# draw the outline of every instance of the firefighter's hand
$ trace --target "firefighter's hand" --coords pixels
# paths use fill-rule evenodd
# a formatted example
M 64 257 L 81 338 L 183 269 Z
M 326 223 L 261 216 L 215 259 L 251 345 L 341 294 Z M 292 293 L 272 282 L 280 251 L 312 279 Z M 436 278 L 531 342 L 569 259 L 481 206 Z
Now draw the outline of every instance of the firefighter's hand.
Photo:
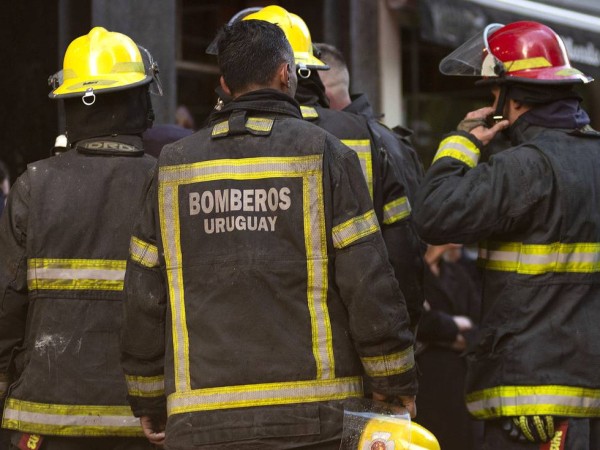
M 516 441 L 523 442 L 543 443 L 551 440 L 555 433 L 554 418 L 551 416 L 518 416 L 505 419 L 501 427 L 508 433 L 510 438 Z
M 373 400 L 380 401 L 385 403 L 394 404 L 399 404 L 405 408 L 409 413 L 411 418 L 415 418 L 417 413 L 416 402 L 416 396 L 400 396 L 392 397 L 381 394 L 373 391 L 372 396 Z
M 165 438 L 165 426 L 162 422 L 155 419 L 149 416 L 140 416 L 140 421 L 145 437 L 149 440 L 151 444 L 161 446 L 164 444 Z
M 510 122 L 507 120 L 503 120 L 497 123 L 490 128 L 487 127 L 486 122 L 487 117 L 494 113 L 494 107 L 485 107 L 468 113 L 460 123 L 457 129 L 464 131 L 469 132 L 483 143 L 483 145 L 487 145 L 495 136 L 500 131 L 508 127 Z

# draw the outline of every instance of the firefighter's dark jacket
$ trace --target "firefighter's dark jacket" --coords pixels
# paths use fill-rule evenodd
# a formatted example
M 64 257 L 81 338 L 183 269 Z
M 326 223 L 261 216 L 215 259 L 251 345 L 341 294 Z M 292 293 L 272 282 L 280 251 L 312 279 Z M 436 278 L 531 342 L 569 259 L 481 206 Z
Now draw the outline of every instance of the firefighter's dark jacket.
M 366 94 L 356 94 L 351 96 L 352 101 L 343 111 L 366 116 L 368 125 L 375 142 L 380 142 L 380 145 L 385 149 L 388 156 L 400 172 L 403 178 L 406 182 L 407 195 L 411 203 L 414 203 L 414 198 L 424 175 L 423 166 L 416 152 L 412 146 L 409 140 L 412 131 L 399 126 L 391 129 L 381 122 L 380 122 L 373 109 Z
M 403 298 L 394 277 L 356 155 L 328 133 L 301 119 L 296 101 L 278 91 L 265 89 L 242 96 L 211 117 L 210 125 L 189 137 L 165 147 L 161 153 L 157 175 L 149 189 L 141 218 L 134 230 L 126 276 L 125 320 L 122 338 L 122 358 L 134 414 L 158 417 L 169 413 L 166 431 L 168 448 L 190 448 L 194 445 L 238 448 L 244 440 L 259 448 L 263 440 L 283 449 L 292 442 L 323 442 L 341 437 L 341 406 L 346 399 L 362 396 L 361 376 L 368 375 L 374 390 L 389 394 L 411 394 L 416 392 L 413 339 Z
M 447 242 L 466 243 L 479 241 L 479 263 L 483 270 L 483 318 L 480 338 L 468 353 L 467 405 L 471 413 L 478 418 L 543 414 L 575 417 L 600 416 L 600 304 L 600 207 L 600 134 L 587 127 L 577 129 L 561 127 L 562 120 L 554 121 L 553 128 L 532 124 L 526 112 L 509 128 L 514 146 L 491 157 L 488 163 L 477 164 L 482 145 L 470 134 L 458 132 L 451 134 L 442 141 L 417 197 L 415 221 L 423 239 L 434 244 Z M 552 123 L 553 115 L 548 115 L 547 122 Z
M 107 138 L 87 140 L 74 149 L 54 157 L 30 164 L 13 186 L 5 212 L 0 221 L 0 387 L 3 397 L 8 389 L 2 424 L 3 428 L 45 435 L 82 436 L 142 436 L 141 427 L 128 406 L 126 384 L 119 361 L 119 334 L 121 322 L 123 283 L 132 225 L 143 196 L 144 188 L 151 178 L 156 160 L 141 151 L 141 138 L 134 136 L 113 136 Z
M 377 217 L 380 223 L 390 260 L 405 298 L 412 325 L 416 326 L 422 313 L 422 306 L 424 301 L 423 286 L 423 251 L 422 244 L 412 224 L 411 189 L 416 188 L 410 185 L 405 176 L 405 171 L 400 169 L 401 162 L 388 151 L 390 143 L 366 117 L 364 103 L 359 105 L 356 111 L 340 111 L 329 109 L 323 102 L 323 88 L 319 78 L 313 75 L 308 79 L 300 79 L 296 98 L 300 101 L 302 113 L 304 118 L 331 133 L 357 153 L 367 182 Z

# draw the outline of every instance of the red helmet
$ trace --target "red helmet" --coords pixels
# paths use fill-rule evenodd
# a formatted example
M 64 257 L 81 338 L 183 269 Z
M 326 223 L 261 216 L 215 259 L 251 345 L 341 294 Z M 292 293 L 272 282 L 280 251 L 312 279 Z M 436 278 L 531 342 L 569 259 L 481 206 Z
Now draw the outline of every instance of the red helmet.
M 472 38 L 441 61 L 440 70 L 443 74 L 481 76 L 485 77 L 491 81 L 511 81 L 529 83 L 562 84 L 586 83 L 594 80 L 571 66 L 564 44 L 559 36 L 550 28 L 540 23 L 529 21 L 519 21 L 507 25 L 495 24 L 488 25 L 482 34 Z

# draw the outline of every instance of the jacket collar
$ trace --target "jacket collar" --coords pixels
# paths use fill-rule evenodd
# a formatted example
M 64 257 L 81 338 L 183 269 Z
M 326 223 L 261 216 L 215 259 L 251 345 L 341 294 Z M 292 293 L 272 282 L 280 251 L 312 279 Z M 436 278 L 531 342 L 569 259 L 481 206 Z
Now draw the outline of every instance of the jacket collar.
M 343 110 L 351 113 L 358 114 L 371 118 L 375 118 L 375 114 L 373 109 L 366 94 L 363 93 L 359 94 L 355 94 L 351 96 L 352 103 Z
M 235 111 L 244 111 L 256 113 L 268 113 L 278 115 L 286 115 L 302 119 L 302 117 L 298 103 L 290 96 L 274 89 L 260 89 L 262 90 L 253 91 L 243 95 L 225 104 L 220 111 L 212 111 L 208 122 L 213 123 L 222 120 L 230 115 Z

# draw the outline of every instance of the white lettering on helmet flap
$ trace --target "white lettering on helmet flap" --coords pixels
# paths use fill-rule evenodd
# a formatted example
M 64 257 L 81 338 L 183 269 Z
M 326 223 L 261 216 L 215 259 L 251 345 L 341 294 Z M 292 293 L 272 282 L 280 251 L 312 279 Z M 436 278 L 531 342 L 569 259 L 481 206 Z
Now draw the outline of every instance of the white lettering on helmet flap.
M 214 234 L 238 231 L 247 231 L 270 232 L 275 231 L 277 215 L 221 215 L 230 212 L 259 213 L 283 211 L 289 210 L 292 204 L 290 187 L 278 188 L 272 187 L 268 189 L 221 189 L 189 193 L 189 213 L 191 217 L 202 213 L 207 216 L 203 218 L 204 230 L 206 234 Z

